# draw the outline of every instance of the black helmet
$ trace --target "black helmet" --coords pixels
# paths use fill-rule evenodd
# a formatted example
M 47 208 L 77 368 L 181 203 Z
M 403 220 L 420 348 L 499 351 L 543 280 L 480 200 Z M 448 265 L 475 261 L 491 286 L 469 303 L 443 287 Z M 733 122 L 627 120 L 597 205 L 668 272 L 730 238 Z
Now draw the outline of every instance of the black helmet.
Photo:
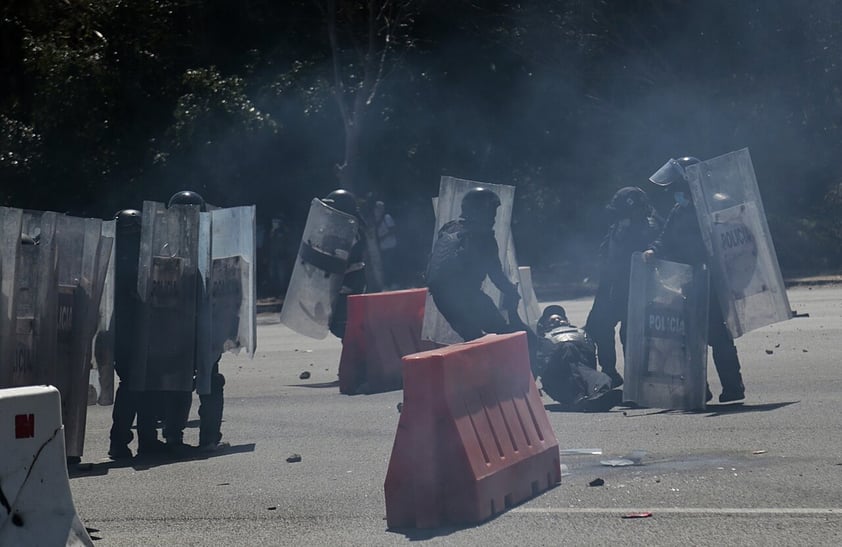
M 141 212 L 134 209 L 124 209 L 116 213 L 114 217 L 116 224 L 117 231 L 121 233 L 126 233 L 139 232 L 141 228 Z
M 329 193 L 322 201 L 330 207 L 354 216 L 359 216 L 359 212 L 355 195 L 349 191 L 344 189 L 338 189 Z
M 647 195 L 641 188 L 629 186 L 619 189 L 614 195 L 605 209 L 613 215 L 620 218 L 631 216 L 637 212 L 648 213 L 651 208 L 651 204 Z
M 550 305 L 546 307 L 537 323 L 537 330 L 539 334 L 543 334 L 559 326 L 569 326 L 569 321 L 566 315 L 565 309 L 559 305 Z
M 694 164 L 701 163 L 697 157 L 686 156 L 678 159 L 670 159 L 659 169 L 649 177 L 650 181 L 659 186 L 666 187 L 674 183 L 682 183 L 687 181 L 685 168 Z
M 496 214 L 496 210 L 501 204 L 499 197 L 496 193 L 491 190 L 480 187 L 475 187 L 467 192 L 463 197 L 461 203 L 461 216 L 466 219 L 474 219 L 491 217 L 493 219 Z
M 175 205 L 198 205 L 203 212 L 205 209 L 205 201 L 200 194 L 193 191 L 180 191 L 174 194 L 168 201 L 167 208 L 170 208 Z

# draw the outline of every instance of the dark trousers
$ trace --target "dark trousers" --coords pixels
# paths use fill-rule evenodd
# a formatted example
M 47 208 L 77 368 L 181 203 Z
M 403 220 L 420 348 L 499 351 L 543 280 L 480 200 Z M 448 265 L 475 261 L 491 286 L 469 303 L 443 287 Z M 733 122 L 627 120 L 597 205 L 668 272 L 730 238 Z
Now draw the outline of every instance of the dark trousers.
M 225 378 L 219 371 L 219 361 L 214 364 L 211 374 L 211 390 L 209 394 L 205 395 L 200 395 L 200 403 L 199 412 L 200 424 L 199 445 L 202 446 L 219 443 L 222 437 L 221 428 L 224 404 L 223 391 L 225 383 Z
M 737 392 L 745 391 L 741 372 L 741 368 L 736 347 L 726 324 L 715 294 L 711 294 L 709 310 L 708 344 L 712 349 L 713 359 L 715 367 L 724 391 Z
M 490 297 L 478 289 L 469 290 L 462 287 L 455 287 L 435 288 L 431 287 L 430 291 L 437 308 L 453 329 L 463 340 L 468 341 L 482 337 L 485 333 L 503 333 L 514 332 L 520 329 L 511 327 L 501 314 Z
M 121 379 L 116 392 L 112 413 L 112 426 L 110 432 L 110 441 L 112 445 L 126 446 L 134 439 L 131 429 L 136 416 L 137 418 L 138 445 L 142 446 L 148 443 L 157 441 L 157 433 L 154 404 L 151 394 L 144 392 L 131 391 L 129 383 Z
M 192 405 L 192 392 L 182 391 L 169 391 L 165 392 L 159 392 L 164 423 L 163 430 L 163 436 L 168 444 L 179 444 L 183 443 L 183 435 L 189 416 L 190 409 Z
M 623 349 L 625 351 L 626 333 L 627 302 L 618 302 L 598 292 L 588 316 L 584 328 L 594 341 L 597 348 L 597 359 L 602 371 L 615 371 L 617 359 L 615 345 L 616 325 L 620 322 L 620 338 Z

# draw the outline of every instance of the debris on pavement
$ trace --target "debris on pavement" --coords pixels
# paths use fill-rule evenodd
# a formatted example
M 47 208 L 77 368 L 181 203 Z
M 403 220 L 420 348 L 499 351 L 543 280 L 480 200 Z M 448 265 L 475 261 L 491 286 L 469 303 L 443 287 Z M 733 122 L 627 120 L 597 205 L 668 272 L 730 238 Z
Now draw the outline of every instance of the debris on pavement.
M 602 449 L 598 448 L 572 448 L 568 449 L 564 449 L 560 450 L 560 455 L 602 455 L 603 453 Z
M 603 486 L 606 482 L 601 478 L 596 478 L 588 483 L 588 486 L 593 487 Z
M 767 453 L 767 450 L 759 449 L 761 450 L 755 450 L 751 453 L 754 455 L 759 455 Z
M 766 354 L 771 355 L 773 354 L 773 350 L 769 349 L 767 349 L 765 350 Z
M 397 409 L 398 413 L 401 413 L 402 411 L 403 406 L 403 402 L 398 402 L 397 405 Z
M 299 379 L 305 380 L 310 378 L 311 377 L 311 373 L 307 371 L 304 371 L 299 374 Z
M 628 519 L 647 518 L 651 517 L 654 515 L 650 512 L 640 512 L 638 513 L 630 513 L 622 516 L 623 519 Z
M 296 453 L 297 454 L 293 454 L 286 458 L 287 463 L 295 463 L 300 462 L 302 461 L 302 457 L 301 455 Z
M 618 458 L 616 459 L 604 460 L 600 461 L 601 465 L 612 467 L 618 467 L 631 466 L 635 464 L 632 460 L 627 459 L 623 458 Z

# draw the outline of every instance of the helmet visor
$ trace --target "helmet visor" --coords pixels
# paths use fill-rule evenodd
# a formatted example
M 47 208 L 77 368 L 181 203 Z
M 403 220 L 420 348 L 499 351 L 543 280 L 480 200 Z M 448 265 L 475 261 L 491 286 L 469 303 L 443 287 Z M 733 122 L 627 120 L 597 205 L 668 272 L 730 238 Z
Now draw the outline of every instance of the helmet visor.
M 681 182 L 685 180 L 684 174 L 684 170 L 675 159 L 670 159 L 665 164 L 649 177 L 649 180 L 653 183 L 660 186 L 668 186 L 677 182 Z

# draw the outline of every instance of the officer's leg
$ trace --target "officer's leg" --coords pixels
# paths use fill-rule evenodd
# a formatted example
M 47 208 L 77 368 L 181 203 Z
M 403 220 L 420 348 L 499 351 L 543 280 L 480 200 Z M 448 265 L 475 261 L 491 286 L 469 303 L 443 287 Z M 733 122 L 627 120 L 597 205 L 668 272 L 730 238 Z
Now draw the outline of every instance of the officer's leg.
M 515 321 L 515 325 L 511 325 L 503 316 L 493 301 L 488 295 L 481 291 L 477 291 L 468 299 L 474 315 L 476 316 L 483 332 L 496 334 L 513 332 L 519 330 L 517 326 L 518 320 Z
M 597 348 L 597 359 L 603 372 L 612 378 L 612 387 L 619 387 L 624 382 L 616 369 L 615 328 L 618 320 L 608 301 L 598 294 L 590 311 L 584 328 L 594 341 Z M 621 338 L 625 334 L 621 328 Z
M 484 333 L 481 325 L 476 314 L 472 313 L 471 306 L 468 302 L 468 298 L 463 297 L 458 291 L 448 290 L 437 290 L 431 292 L 436 307 L 457 334 L 465 341 L 473 340 L 481 337 Z
M 133 435 L 131 429 L 136 413 L 135 398 L 135 394 L 130 391 L 128 383 L 121 380 L 118 386 L 114 400 L 112 415 L 112 426 L 110 432 L 110 446 L 108 454 L 112 459 L 131 458 L 132 454 L 128 444 L 133 440 Z
M 189 413 L 192 402 L 192 392 L 181 391 L 166 392 L 167 403 L 165 407 L 167 409 L 164 422 L 164 427 L 163 432 L 165 440 L 168 446 L 177 449 L 184 445 L 183 440 L 183 434 L 189 417 Z
M 719 398 L 720 402 L 728 402 L 743 399 L 745 395 L 745 389 L 740 370 L 741 368 L 736 347 L 724 321 L 718 304 L 714 301 L 710 307 L 710 314 L 708 342 L 712 349 L 714 364 L 721 382 L 723 390 Z
M 211 390 L 209 394 L 205 395 L 200 395 L 200 406 L 198 412 L 200 420 L 200 428 L 199 443 L 200 447 L 214 447 L 219 444 L 222 437 L 221 430 L 224 403 L 223 394 L 223 390 L 225 382 L 225 378 L 219 371 L 219 361 L 217 360 L 213 367 L 211 375 Z
M 137 407 L 138 454 L 143 455 L 155 454 L 163 451 L 164 447 L 163 443 L 158 439 L 157 423 L 158 421 L 157 416 L 164 401 L 163 393 L 154 391 L 138 392 L 133 393 Z

